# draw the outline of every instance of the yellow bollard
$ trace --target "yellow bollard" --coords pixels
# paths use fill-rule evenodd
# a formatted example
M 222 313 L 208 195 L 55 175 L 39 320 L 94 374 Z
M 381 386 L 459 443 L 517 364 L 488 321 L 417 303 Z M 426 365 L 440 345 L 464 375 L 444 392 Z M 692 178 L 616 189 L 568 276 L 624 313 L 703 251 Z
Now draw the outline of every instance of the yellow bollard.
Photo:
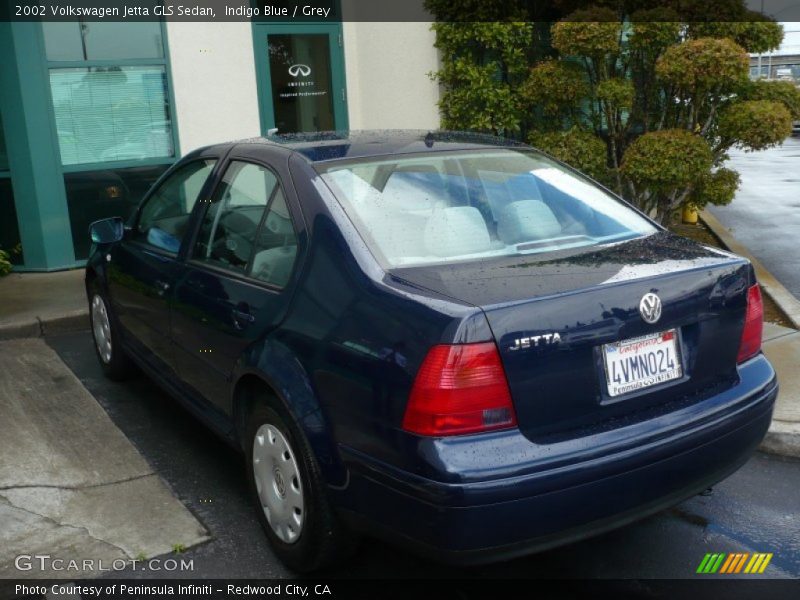
M 692 205 L 687 205 L 683 206 L 682 215 L 682 222 L 686 224 L 696 224 L 698 221 L 698 212 L 696 208 Z

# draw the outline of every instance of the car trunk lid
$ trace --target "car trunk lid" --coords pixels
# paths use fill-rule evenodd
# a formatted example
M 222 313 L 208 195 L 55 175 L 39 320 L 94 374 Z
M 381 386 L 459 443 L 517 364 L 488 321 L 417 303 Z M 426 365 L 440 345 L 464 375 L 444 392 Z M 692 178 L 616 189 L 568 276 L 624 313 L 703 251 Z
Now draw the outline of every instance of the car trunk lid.
M 660 231 L 652 236 L 572 254 L 509 257 L 489 263 L 461 263 L 394 270 L 392 274 L 408 282 L 483 308 L 494 335 L 509 383 L 520 429 L 528 437 L 538 442 L 578 437 L 601 428 L 617 427 L 701 400 L 713 391 L 736 384 L 736 358 L 744 320 L 747 289 L 752 279 L 750 264 L 740 258 Z M 680 375 L 672 380 L 613 396 L 607 383 L 604 345 L 651 334 L 674 331 Z M 657 294 L 663 307 L 658 321 L 650 325 L 640 314 L 640 300 L 647 294 Z

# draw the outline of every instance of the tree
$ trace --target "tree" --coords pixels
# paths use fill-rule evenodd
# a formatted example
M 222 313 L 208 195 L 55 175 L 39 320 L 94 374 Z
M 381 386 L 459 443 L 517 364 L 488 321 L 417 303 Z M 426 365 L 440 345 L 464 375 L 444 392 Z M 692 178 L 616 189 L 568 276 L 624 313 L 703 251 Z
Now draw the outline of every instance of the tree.
M 527 21 L 535 4 L 518 0 L 428 0 L 427 7 L 439 18 L 451 20 L 434 24 L 443 67 L 433 75 L 444 88 L 440 104 L 443 128 L 476 129 L 526 140 L 595 177 L 665 224 L 681 205 L 725 204 L 732 200 L 739 182 L 738 175 L 724 166 L 732 147 L 755 151 L 781 143 L 791 132 L 791 118 L 800 119 L 800 92 L 790 82 L 750 82 L 748 52 L 764 52 L 778 47 L 784 34 L 780 25 L 748 11 L 743 0 L 663 2 L 658 9 L 632 11 L 624 7 L 643 3 L 597 0 L 591 8 L 581 8 L 579 0 L 560 0 L 573 11 L 549 24 Z M 680 7 L 680 16 L 670 6 Z

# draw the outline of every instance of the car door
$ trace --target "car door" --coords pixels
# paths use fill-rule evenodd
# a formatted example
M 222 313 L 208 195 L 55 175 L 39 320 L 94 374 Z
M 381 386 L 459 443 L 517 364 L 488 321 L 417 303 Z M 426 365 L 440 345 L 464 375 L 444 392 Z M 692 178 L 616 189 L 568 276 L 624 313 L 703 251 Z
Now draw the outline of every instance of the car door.
M 170 304 L 174 287 L 183 267 L 179 258 L 180 246 L 191 230 L 192 212 L 197 201 L 205 191 L 218 159 L 213 156 L 204 156 L 190 161 L 180 166 L 166 176 L 146 199 L 139 210 L 130 229 L 108 257 L 108 276 L 110 299 L 127 341 L 147 360 L 152 361 L 154 367 L 174 370 L 175 364 L 170 335 Z
M 287 309 L 293 272 L 301 251 L 287 196 L 287 185 L 282 184 L 278 171 L 265 165 L 234 157 L 230 159 L 201 219 L 184 274 L 176 286 L 173 316 L 173 331 L 179 371 L 182 379 L 223 412 L 229 413 L 231 376 L 237 361 L 247 347 L 279 323 Z M 276 160 L 285 165 L 285 152 L 275 149 Z

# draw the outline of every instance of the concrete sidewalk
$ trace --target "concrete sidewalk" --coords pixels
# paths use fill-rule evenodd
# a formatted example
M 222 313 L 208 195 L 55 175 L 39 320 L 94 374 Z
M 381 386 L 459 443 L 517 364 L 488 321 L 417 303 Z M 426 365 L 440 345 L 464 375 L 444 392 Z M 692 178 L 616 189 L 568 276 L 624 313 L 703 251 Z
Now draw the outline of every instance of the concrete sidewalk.
M 134 559 L 145 560 L 171 552 L 178 545 L 188 547 L 209 539 L 206 530 L 176 498 L 76 377 L 42 338 L 0 341 L 0 519 L 0 578 L 90 577 Z M 46 564 L 33 559 L 16 565 L 18 556 L 49 556 Z M 70 561 L 78 561 L 77 571 L 66 567 Z
M 764 323 L 763 350 L 777 372 L 780 389 L 770 429 L 761 447 L 765 451 L 786 456 L 800 457 L 800 331 L 771 324 Z
M 48 273 L 12 273 L 5 277 L 0 277 L 0 340 L 24 337 L 35 337 L 59 331 L 69 331 L 88 328 L 88 305 L 84 289 L 84 269 Z

